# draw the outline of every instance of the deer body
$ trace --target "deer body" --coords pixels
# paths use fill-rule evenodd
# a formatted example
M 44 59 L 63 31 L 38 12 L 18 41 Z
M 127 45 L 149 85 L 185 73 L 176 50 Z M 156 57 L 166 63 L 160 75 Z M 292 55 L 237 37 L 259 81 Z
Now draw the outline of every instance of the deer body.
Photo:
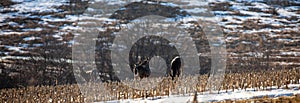
M 179 77 L 179 76 L 181 72 L 181 60 L 179 56 L 177 56 L 174 58 L 173 59 L 171 62 L 171 72 L 172 70 L 171 74 L 173 81 L 175 77 Z
M 140 79 L 147 77 L 149 77 L 151 73 L 149 66 L 149 60 L 147 59 L 142 62 L 134 65 L 134 69 L 133 70 L 135 79 L 136 78 L 142 78 Z

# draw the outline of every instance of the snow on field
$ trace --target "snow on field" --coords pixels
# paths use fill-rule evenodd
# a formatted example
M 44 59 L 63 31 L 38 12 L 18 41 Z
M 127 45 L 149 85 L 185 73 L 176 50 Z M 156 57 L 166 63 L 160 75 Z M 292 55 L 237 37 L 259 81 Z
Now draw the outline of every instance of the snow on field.
M 291 96 L 296 94 L 300 94 L 300 92 L 299 88 L 300 84 L 291 84 L 287 86 L 291 89 L 282 89 L 284 88 L 277 89 L 274 85 L 274 87 L 267 88 L 272 90 L 255 91 L 252 89 L 243 90 L 227 91 L 223 90 L 218 93 L 212 93 L 206 92 L 202 93 L 198 93 L 197 100 L 199 102 L 212 102 L 228 100 L 239 100 L 256 98 L 260 98 L 266 96 L 273 98 L 284 96 Z M 98 103 L 185 103 L 189 102 L 188 103 L 192 102 L 194 98 L 193 94 L 182 96 L 184 95 L 175 95 L 159 97 L 150 97 L 146 99 L 131 99 L 119 100 L 100 102 L 95 102 Z

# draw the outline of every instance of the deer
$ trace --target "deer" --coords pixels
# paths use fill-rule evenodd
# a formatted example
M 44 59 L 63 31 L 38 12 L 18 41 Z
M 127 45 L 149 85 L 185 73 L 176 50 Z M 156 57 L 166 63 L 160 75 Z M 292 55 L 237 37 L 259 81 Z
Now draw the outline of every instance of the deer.
M 144 78 L 149 77 L 151 73 L 149 65 L 149 58 L 146 59 L 146 60 L 138 62 L 137 64 L 134 64 L 133 73 L 134 71 L 134 78 L 140 78 L 140 79 Z
M 179 56 L 177 56 L 173 58 L 171 62 L 171 67 L 170 69 L 171 71 L 170 75 L 172 78 L 173 81 L 175 77 L 179 77 L 181 72 L 181 60 Z

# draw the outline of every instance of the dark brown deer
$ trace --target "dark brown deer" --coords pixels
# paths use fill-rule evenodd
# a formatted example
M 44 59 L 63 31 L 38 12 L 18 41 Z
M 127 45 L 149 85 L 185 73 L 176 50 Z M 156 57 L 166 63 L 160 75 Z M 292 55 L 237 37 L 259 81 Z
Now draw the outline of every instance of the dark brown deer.
M 170 68 L 171 72 L 170 75 L 172 78 L 173 81 L 175 77 L 179 77 L 179 76 L 181 72 L 181 60 L 179 56 L 176 56 L 176 57 L 172 59 L 171 64 L 171 70 Z
M 149 66 L 149 59 L 147 59 L 134 65 L 133 71 L 136 79 L 136 77 L 139 77 L 141 79 L 147 77 L 149 77 L 151 73 Z

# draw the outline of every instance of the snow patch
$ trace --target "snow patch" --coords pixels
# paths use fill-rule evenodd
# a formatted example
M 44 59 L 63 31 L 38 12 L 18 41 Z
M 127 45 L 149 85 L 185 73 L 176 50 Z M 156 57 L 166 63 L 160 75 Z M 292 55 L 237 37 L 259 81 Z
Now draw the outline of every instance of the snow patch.
M 249 99 L 251 99 L 257 97 L 261 97 L 266 96 L 276 98 L 274 97 L 286 96 L 290 96 L 296 94 L 300 94 L 299 88 L 300 84 L 290 84 L 287 86 L 291 89 L 285 89 L 279 88 L 281 89 L 276 89 L 276 86 L 268 87 L 268 88 L 272 90 L 255 91 L 253 88 L 249 88 L 245 90 L 237 90 L 233 91 L 229 90 L 227 91 L 223 90 L 218 93 L 216 92 L 211 93 L 207 92 L 201 93 L 196 93 L 198 94 L 197 98 L 198 102 L 212 102 L 230 100 Z M 98 103 L 129 103 L 127 102 L 134 103 L 184 103 L 193 101 L 193 96 L 194 94 L 190 93 L 192 94 L 182 95 L 176 95 L 164 96 L 152 98 L 151 97 L 144 99 L 132 99 L 118 100 L 102 102 L 95 102 Z
M 29 41 L 38 39 L 42 39 L 39 37 L 35 37 L 31 36 L 33 37 L 26 37 L 22 39 L 25 41 Z

